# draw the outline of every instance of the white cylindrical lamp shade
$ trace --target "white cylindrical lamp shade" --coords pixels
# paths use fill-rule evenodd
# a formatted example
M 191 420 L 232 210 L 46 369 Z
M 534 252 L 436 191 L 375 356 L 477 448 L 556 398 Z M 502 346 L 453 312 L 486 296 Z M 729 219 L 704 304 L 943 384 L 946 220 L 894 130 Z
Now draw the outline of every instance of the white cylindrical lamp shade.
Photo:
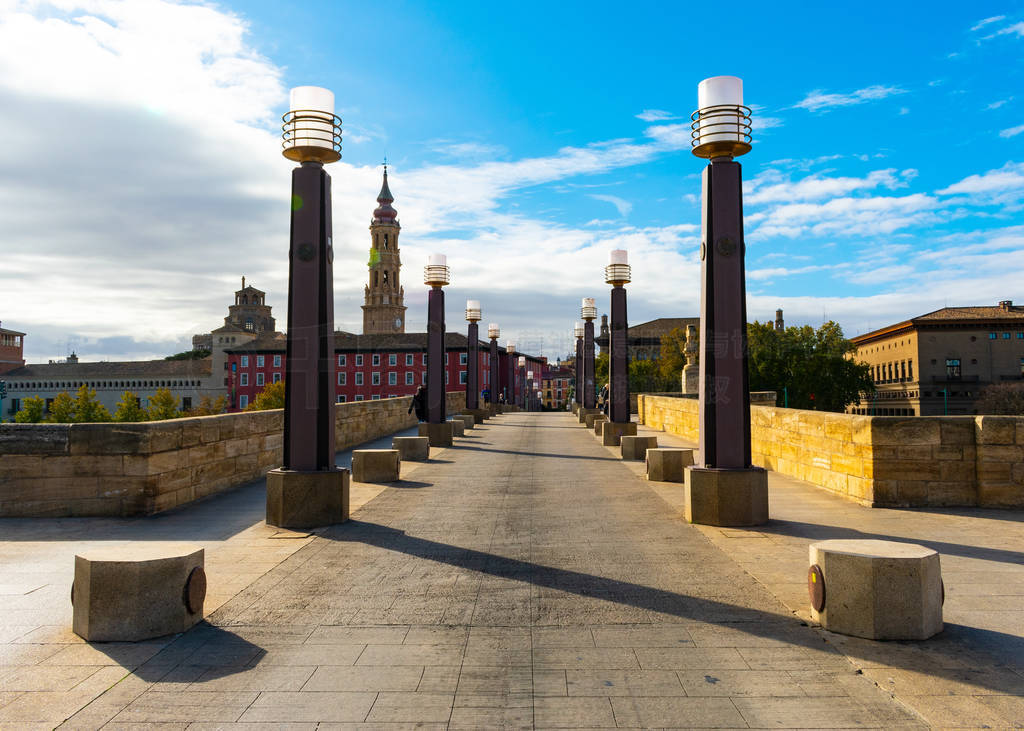
M 506 349 L 507 353 L 512 354 L 515 352 L 516 347 L 515 343 L 511 342 L 507 342 Z
M 574 326 L 574 335 L 576 338 L 580 338 L 584 337 L 585 333 L 585 329 L 583 323 L 577 321 Z
M 466 319 L 473 322 L 478 321 L 482 318 L 480 301 L 476 300 L 467 300 L 466 309 Z
M 581 315 L 582 319 L 587 320 L 592 320 L 597 318 L 597 310 L 595 302 L 595 298 L 587 297 L 582 298 Z
M 424 283 L 433 286 L 447 285 L 450 280 L 450 270 L 446 263 L 446 255 L 437 253 L 428 255 L 428 264 L 424 268 Z
M 527 377 L 530 381 L 534 379 L 534 371 L 530 370 L 528 371 L 527 372 Z M 525 359 L 520 359 L 522 360 L 522 364 L 525 365 Z
M 518 364 L 520 368 L 525 368 L 526 364 L 526 360 L 525 356 L 519 356 L 518 360 Z
M 627 250 L 617 249 L 611 251 L 609 255 L 609 263 L 605 270 L 605 278 L 607 283 L 622 284 L 629 282 L 631 279 L 631 269 L 628 263 L 628 254 Z
M 625 250 L 617 249 L 611 251 L 609 255 L 609 264 L 614 265 L 619 264 L 624 265 L 628 265 L 628 252 Z
M 340 158 L 340 120 L 334 115 L 335 101 L 333 92 L 325 88 L 313 86 L 301 86 L 291 89 L 289 111 L 284 117 L 283 132 L 283 153 L 287 158 L 299 161 L 333 162 Z
M 500 329 L 498 323 L 492 323 L 488 325 L 488 337 L 491 338 L 496 339 L 500 337 Z
M 701 81 L 698 86 L 698 110 L 691 116 L 694 153 L 704 158 L 720 154 L 740 155 L 750 150 L 750 110 L 743 105 L 743 83 L 740 78 L 732 76 L 715 76 Z

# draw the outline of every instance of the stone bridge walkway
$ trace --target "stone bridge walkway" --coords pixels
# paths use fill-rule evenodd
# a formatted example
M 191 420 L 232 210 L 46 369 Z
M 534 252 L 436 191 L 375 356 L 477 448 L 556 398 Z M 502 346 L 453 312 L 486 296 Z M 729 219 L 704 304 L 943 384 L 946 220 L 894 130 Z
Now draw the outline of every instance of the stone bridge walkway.
M 678 516 L 671 487 L 649 483 L 566 414 L 505 414 L 477 427 L 451 449 L 433 451 L 431 462 L 403 467 L 403 481 L 382 489 L 366 488 L 352 522 L 283 541 L 253 519 L 259 517 L 259 488 L 209 501 L 169 517 L 135 521 L 137 531 L 195 519 L 209 526 L 233 504 L 246 541 L 222 544 L 244 579 L 223 596 L 207 622 L 178 637 L 137 644 L 84 644 L 57 624 L 27 630 L 9 621 L 0 651 L 0 728 L 80 728 L 255 729 L 374 728 L 689 728 L 710 727 L 893 728 L 964 724 L 1012 727 L 1024 721 L 1022 664 L 947 644 L 870 643 L 872 650 L 808 626 L 784 603 L 794 579 L 771 580 L 773 555 L 788 572 L 793 561 L 789 545 L 765 539 L 771 531 L 707 531 L 688 525 Z M 865 669 L 865 655 L 879 668 L 938 683 L 926 693 L 901 695 Z M 754 538 L 754 549 L 728 550 L 735 534 Z M 12 565 L 27 576 L 33 553 L 26 549 Z M 33 527 L 21 521 L 8 523 L 27 542 Z M 772 487 L 773 510 L 791 494 Z M 958 695 L 948 686 L 966 683 L 976 692 Z M 1020 561 L 1020 542 L 1001 558 Z M 984 674 L 964 678 L 975 663 Z

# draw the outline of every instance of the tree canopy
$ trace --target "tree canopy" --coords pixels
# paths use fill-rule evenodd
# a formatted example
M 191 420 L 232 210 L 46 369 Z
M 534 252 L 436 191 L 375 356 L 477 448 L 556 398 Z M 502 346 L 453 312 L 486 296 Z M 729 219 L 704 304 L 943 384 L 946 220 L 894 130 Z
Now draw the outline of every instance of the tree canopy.
M 207 349 L 195 349 L 193 350 L 185 351 L 165 357 L 165 360 L 171 361 L 188 360 L 199 360 L 207 357 L 211 355 L 211 351 Z
M 165 420 L 181 417 L 180 406 L 180 400 L 174 397 L 170 390 L 166 388 L 161 388 L 156 391 L 154 396 L 149 399 L 149 405 L 147 411 L 149 420 Z
M 135 393 L 129 391 L 125 391 L 117 405 L 114 416 L 114 421 L 121 422 L 139 422 L 148 420 L 148 415 L 145 409 L 141 408 L 138 397 Z
M 42 397 L 34 396 L 25 398 L 22 402 L 22 407 L 15 415 L 15 422 L 20 423 L 38 423 L 43 421 L 45 409 L 45 401 Z
M 249 405 L 246 410 L 252 411 L 261 410 L 279 409 L 284 408 L 285 400 L 285 385 L 283 380 L 278 382 L 267 385 L 264 389 Z

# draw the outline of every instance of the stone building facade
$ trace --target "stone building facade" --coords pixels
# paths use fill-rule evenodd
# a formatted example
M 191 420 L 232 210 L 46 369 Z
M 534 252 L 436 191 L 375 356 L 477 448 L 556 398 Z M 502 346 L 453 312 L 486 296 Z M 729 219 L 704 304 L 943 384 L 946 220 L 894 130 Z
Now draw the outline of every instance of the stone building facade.
M 0 327 L 0 375 L 25 365 L 23 354 L 25 333 Z
M 846 408 L 848 413 L 867 415 L 969 415 L 978 413 L 977 402 L 981 390 L 989 384 L 1024 381 L 1024 308 L 1006 300 L 995 306 L 947 307 L 850 339 L 857 348 L 851 357 L 870 366 L 877 392 Z

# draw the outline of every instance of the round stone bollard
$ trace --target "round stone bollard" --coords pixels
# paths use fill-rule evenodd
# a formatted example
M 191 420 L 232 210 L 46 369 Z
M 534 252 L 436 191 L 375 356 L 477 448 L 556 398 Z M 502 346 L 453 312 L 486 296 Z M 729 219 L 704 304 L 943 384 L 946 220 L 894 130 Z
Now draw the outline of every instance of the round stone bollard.
M 809 547 L 810 566 L 808 574 L 808 586 L 812 607 L 811 617 L 829 631 L 875 640 L 924 640 L 936 634 L 943 629 L 942 614 L 943 592 L 939 555 L 934 550 L 915 544 L 881 540 L 839 540 L 818 541 Z
M 94 549 L 76 555 L 71 598 L 73 606 L 73 631 L 89 642 L 137 641 L 184 632 L 202 619 L 207 585 L 204 567 L 204 549 L 193 545 L 142 541 L 123 546 Z

